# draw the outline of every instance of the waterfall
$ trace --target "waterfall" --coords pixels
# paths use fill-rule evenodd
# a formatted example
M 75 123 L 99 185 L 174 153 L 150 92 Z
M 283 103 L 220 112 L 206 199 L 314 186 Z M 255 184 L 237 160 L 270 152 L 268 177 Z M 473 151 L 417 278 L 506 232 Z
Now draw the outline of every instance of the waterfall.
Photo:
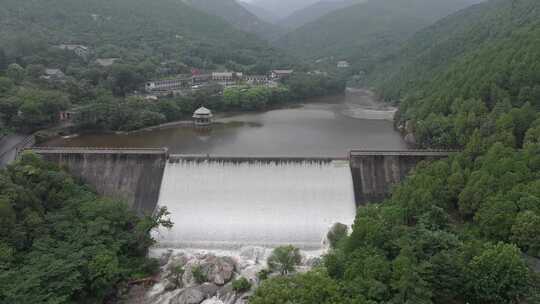
M 174 227 L 170 230 L 161 229 L 157 234 L 158 247 L 167 248 L 236 249 L 245 246 L 259 246 L 272 247 L 285 244 L 291 244 L 304 249 L 320 249 L 324 238 L 330 226 L 338 221 L 351 226 L 355 216 L 355 206 L 353 185 L 349 166 L 347 161 L 246 161 L 208 160 L 204 161 L 188 160 L 180 160 L 176 162 L 169 162 L 166 167 L 160 193 L 159 206 L 166 206 L 170 212 Z

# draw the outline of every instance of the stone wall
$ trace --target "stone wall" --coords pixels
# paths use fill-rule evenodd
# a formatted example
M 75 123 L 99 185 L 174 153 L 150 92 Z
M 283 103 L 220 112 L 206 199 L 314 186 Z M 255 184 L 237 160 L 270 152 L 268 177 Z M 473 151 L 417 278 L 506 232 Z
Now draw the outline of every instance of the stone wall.
M 423 161 L 431 161 L 449 157 L 451 152 L 447 151 L 352 151 L 350 155 L 350 163 L 352 176 L 355 190 L 355 194 L 357 205 L 362 205 L 371 202 L 380 202 L 387 198 L 391 191 L 392 186 L 400 182 L 415 168 L 417 164 Z
M 113 198 L 126 201 L 133 210 L 140 214 L 148 214 L 153 212 L 157 204 L 165 166 L 167 161 L 167 151 L 163 149 L 85 149 L 53 148 L 31 148 L 35 153 L 39 154 L 46 160 L 56 163 L 95 189 L 99 194 Z

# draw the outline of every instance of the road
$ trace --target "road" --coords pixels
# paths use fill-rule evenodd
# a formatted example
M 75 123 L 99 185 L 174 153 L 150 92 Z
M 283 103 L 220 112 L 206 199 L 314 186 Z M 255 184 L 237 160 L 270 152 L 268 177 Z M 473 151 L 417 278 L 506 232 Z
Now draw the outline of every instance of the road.
M 19 134 L 12 134 L 4 137 L 0 140 L 0 168 L 4 167 L 10 162 L 14 160 L 16 156 L 16 151 L 15 147 L 21 143 L 27 137 Z

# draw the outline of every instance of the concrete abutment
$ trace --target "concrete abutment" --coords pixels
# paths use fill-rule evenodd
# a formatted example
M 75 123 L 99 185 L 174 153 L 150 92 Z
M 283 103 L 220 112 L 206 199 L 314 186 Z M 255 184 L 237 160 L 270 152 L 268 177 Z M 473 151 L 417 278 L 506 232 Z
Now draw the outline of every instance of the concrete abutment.
M 211 161 L 240 163 L 247 162 L 326 162 L 338 161 L 341 166 L 344 161 L 349 161 L 357 207 L 370 202 L 381 202 L 390 194 L 392 186 L 401 182 L 421 161 L 432 161 L 448 157 L 453 151 L 351 151 L 348 160 L 328 157 L 305 158 L 299 157 L 220 157 L 205 155 L 169 155 L 166 149 L 108 149 L 86 148 L 32 148 L 30 150 L 42 156 L 45 160 L 53 162 L 64 168 L 72 174 L 95 189 L 99 194 L 113 198 L 126 201 L 133 210 L 140 214 L 147 214 L 153 212 L 158 203 L 162 180 L 167 162 L 192 161 L 198 162 Z

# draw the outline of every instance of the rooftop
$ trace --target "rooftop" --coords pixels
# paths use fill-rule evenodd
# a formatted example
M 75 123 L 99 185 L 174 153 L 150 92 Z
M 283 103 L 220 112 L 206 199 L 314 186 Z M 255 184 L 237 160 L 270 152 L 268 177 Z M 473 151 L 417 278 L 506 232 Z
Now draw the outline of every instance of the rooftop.
M 201 107 L 197 109 L 194 113 L 194 115 L 210 115 L 213 113 L 210 110 L 204 107 Z

